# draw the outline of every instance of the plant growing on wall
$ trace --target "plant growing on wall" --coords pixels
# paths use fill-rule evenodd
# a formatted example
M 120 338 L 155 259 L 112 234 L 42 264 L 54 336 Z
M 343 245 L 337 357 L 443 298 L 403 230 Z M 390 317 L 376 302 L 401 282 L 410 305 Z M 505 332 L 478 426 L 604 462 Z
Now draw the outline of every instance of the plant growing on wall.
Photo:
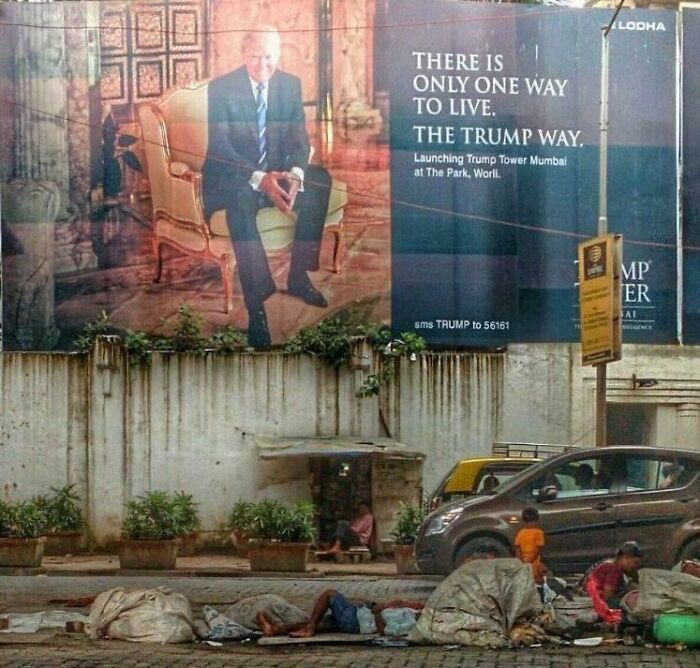
M 110 321 L 106 312 L 102 311 L 100 315 L 93 321 L 86 323 L 77 339 L 73 343 L 81 353 L 89 353 L 94 346 L 96 340 L 99 336 L 103 336 L 107 334 L 110 327 Z
M 417 359 L 417 355 L 425 349 L 425 340 L 412 332 L 403 333 L 399 338 L 392 338 L 391 330 L 388 326 L 373 327 L 362 325 L 354 325 L 340 318 L 330 318 L 322 321 L 315 325 L 302 328 L 297 335 L 285 345 L 285 351 L 292 353 L 303 353 L 319 357 L 335 368 L 349 366 L 352 359 L 354 342 L 364 336 L 379 355 L 379 368 L 367 376 L 358 392 L 359 396 L 372 396 L 378 394 L 381 387 L 387 384 L 394 376 L 395 364 L 390 361 L 403 357 L 413 360 Z
M 230 326 L 218 327 L 209 338 L 205 338 L 201 331 L 203 318 L 186 304 L 182 304 L 174 322 L 164 320 L 162 325 L 173 330 L 171 334 L 151 336 L 144 332 L 127 329 L 121 338 L 121 344 L 129 356 L 130 366 L 150 365 L 153 351 L 174 352 L 192 352 L 203 355 L 205 352 L 228 353 L 241 349 L 245 344 L 245 338 L 242 333 Z M 85 325 L 80 335 L 74 343 L 80 352 L 89 353 L 98 337 L 105 334 L 112 328 L 107 314 L 103 311 L 99 318 Z
M 362 331 L 356 327 L 352 327 L 339 318 L 329 318 L 311 326 L 303 327 L 284 347 L 285 352 L 294 353 L 303 353 L 313 356 L 318 357 L 333 367 L 338 368 L 348 365 L 352 358 L 353 346 L 353 339 L 362 335 Z

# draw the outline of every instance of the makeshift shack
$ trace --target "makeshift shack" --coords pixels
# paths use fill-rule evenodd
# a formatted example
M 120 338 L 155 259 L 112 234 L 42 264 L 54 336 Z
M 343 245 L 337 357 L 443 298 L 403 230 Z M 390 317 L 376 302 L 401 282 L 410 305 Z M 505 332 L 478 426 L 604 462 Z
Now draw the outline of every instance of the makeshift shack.
M 359 502 L 369 501 L 376 522 L 377 548 L 381 551 L 389 551 L 394 542 L 391 536 L 400 503 L 422 503 L 422 470 L 424 454 L 408 448 L 403 444 L 388 438 L 365 439 L 351 436 L 342 436 L 323 438 L 290 438 L 257 436 L 256 441 L 259 457 L 263 462 L 284 459 L 306 460 L 307 466 L 295 467 L 300 477 L 306 474 L 309 497 L 318 511 L 317 537 L 320 543 L 331 542 L 336 523 L 340 519 L 351 520 Z

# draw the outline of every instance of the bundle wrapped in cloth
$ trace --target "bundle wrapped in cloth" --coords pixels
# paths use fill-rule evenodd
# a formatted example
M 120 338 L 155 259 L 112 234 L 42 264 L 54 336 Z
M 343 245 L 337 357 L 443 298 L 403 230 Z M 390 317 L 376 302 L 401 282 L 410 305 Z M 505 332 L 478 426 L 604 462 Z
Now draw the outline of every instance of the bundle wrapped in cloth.
M 88 621 L 85 630 L 92 639 L 103 638 L 111 638 L 136 642 L 171 643 L 190 642 L 194 639 L 192 611 L 188 599 L 183 595 L 165 588 L 145 590 L 127 590 L 123 588 L 114 588 L 98 595 L 91 607 Z
M 410 641 L 419 643 L 472 645 L 486 647 L 507 647 L 511 645 L 510 632 L 520 619 L 539 611 L 542 607 L 530 566 L 516 559 L 487 559 L 468 562 L 455 571 L 438 586 L 429 599 L 415 627 L 409 636 Z

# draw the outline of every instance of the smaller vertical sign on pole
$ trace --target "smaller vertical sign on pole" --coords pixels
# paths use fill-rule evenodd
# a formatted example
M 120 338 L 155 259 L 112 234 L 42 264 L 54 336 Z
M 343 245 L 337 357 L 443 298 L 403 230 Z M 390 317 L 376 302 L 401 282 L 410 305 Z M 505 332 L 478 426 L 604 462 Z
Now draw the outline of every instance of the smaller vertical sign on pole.
M 621 295 L 620 282 L 622 258 L 622 235 L 606 234 L 578 244 L 579 288 L 582 359 L 582 365 L 597 365 L 619 360 L 621 356 Z

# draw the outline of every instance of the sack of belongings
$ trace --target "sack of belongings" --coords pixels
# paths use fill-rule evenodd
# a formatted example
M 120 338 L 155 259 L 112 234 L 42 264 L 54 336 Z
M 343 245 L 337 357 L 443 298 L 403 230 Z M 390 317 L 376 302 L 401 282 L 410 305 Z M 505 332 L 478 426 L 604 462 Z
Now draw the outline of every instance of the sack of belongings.
M 194 639 L 192 611 L 188 600 L 185 596 L 165 588 L 146 590 L 127 590 L 123 588 L 115 588 L 98 595 L 91 607 L 86 630 L 91 639 L 104 638 L 111 638 L 137 642 L 171 643 L 190 642 Z
M 519 619 L 542 608 L 542 604 L 533 579 L 530 565 L 515 559 L 490 559 L 469 561 L 455 571 L 438 586 L 429 599 L 415 627 L 411 632 L 408 639 L 413 642 L 423 643 L 472 645 L 486 647 L 507 647 L 511 644 L 509 634 Z
M 638 596 L 632 611 L 635 617 L 641 619 L 650 619 L 655 615 L 663 613 L 681 613 L 700 614 L 700 578 L 682 572 L 653 569 L 640 569 L 639 574 L 639 581 Z
M 256 621 L 258 614 L 263 612 L 269 621 L 275 625 L 297 624 L 308 620 L 308 615 L 299 608 L 289 603 L 281 596 L 270 594 L 262 594 L 244 598 L 228 608 L 225 612 L 225 616 L 230 620 L 248 629 L 260 630 Z

